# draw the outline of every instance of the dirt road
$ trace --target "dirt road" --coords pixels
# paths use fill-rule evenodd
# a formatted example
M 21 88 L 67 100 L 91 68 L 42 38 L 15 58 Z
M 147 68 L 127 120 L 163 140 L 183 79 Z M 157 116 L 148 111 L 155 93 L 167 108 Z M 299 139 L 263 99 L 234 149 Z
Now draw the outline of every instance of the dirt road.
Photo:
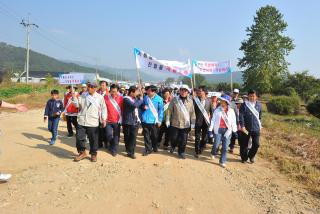
M 189 155 L 186 160 L 181 160 L 165 151 L 145 157 L 141 156 L 143 148 L 143 139 L 139 135 L 139 143 L 137 147 L 137 160 L 131 160 L 125 156 L 123 142 L 120 146 L 121 154 L 114 158 L 104 150 L 98 152 L 98 163 L 91 163 L 88 159 L 77 163 L 71 161 L 75 151 L 75 139 L 66 138 L 66 127 L 64 122 L 60 122 L 59 137 L 55 146 L 49 146 L 48 141 L 50 134 L 46 130 L 46 125 L 42 120 L 42 111 L 34 110 L 27 113 L 0 113 L 0 128 L 2 132 L 0 138 L 0 171 L 12 173 L 14 178 L 8 183 L 0 183 L 0 213 L 85 213 L 89 212 L 100 213 L 246 213 L 320 213 L 319 199 L 314 198 L 307 192 L 281 175 L 271 164 L 259 158 L 255 165 L 240 163 L 238 155 L 228 155 L 227 169 L 222 169 L 218 164 L 218 160 L 209 159 L 209 147 L 200 159 L 193 158 L 193 143 L 189 143 L 187 152 Z

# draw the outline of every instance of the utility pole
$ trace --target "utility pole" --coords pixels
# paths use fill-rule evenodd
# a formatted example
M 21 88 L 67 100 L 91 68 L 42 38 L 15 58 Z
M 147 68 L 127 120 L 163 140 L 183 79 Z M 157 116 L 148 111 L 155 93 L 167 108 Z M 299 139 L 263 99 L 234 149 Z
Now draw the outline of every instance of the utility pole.
M 31 28 L 34 27 L 38 28 L 39 26 L 33 23 L 30 23 L 29 16 L 28 14 L 28 18 L 26 22 L 24 19 L 23 19 L 20 24 L 24 26 L 26 28 L 27 36 L 27 42 L 26 46 L 27 51 L 26 56 L 26 63 L 25 67 L 26 71 L 26 82 L 28 85 L 29 81 L 29 58 L 30 42 L 30 36 Z

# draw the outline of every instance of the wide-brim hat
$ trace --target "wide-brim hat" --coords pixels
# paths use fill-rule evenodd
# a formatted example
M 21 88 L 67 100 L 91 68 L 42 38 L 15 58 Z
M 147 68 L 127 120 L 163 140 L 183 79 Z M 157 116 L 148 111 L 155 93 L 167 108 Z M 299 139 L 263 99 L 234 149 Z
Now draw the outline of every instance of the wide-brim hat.
M 228 105 L 230 105 L 230 96 L 226 95 L 221 95 L 223 96 L 219 97 L 219 100 L 227 102 Z

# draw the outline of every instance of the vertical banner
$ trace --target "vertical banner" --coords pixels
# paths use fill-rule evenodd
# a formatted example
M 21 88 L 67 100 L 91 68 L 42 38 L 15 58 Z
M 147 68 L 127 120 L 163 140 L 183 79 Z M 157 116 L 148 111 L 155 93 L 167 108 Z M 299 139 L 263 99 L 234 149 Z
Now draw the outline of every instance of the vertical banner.
M 202 61 L 192 60 L 192 68 L 194 73 L 197 74 L 204 74 L 202 75 L 209 74 L 225 74 L 229 72 L 232 72 L 230 60 L 228 61 L 216 62 Z
M 175 74 L 177 74 L 191 78 L 192 77 L 191 66 L 189 62 L 170 61 L 168 60 L 158 60 L 152 56 L 136 48 L 134 48 L 134 52 L 136 63 L 137 69 L 143 69 L 156 72 L 167 72 Z

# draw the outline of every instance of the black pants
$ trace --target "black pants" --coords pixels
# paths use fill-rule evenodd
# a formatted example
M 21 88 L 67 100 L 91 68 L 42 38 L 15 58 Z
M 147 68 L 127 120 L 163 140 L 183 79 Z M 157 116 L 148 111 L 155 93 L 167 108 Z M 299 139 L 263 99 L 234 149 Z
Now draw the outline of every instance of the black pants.
M 205 122 L 201 125 L 203 126 L 195 126 L 195 152 L 196 154 L 200 154 L 203 149 L 205 148 L 208 141 L 208 126 Z
M 242 134 L 238 134 L 242 132 L 241 131 L 237 131 L 237 135 L 238 135 L 237 137 L 236 135 L 233 131 L 231 138 L 231 140 L 229 146 L 230 150 L 233 150 L 234 149 L 236 140 L 237 140 L 237 138 L 239 143 L 239 138 L 241 137 L 238 137 Z M 240 146 L 240 143 L 239 144 Z
M 136 142 L 138 131 L 138 125 L 123 125 L 123 129 L 124 139 L 126 151 L 128 155 L 134 155 L 135 152 Z
M 73 131 L 72 124 L 75 128 L 76 130 L 78 125 L 77 118 L 77 116 L 70 116 L 66 115 L 67 127 L 68 132 L 71 136 L 71 133 L 73 136 Z
M 156 124 L 150 124 L 142 123 L 144 139 L 145 147 L 145 151 L 150 153 L 150 152 L 159 150 L 158 149 L 158 135 L 159 129 Z
M 260 133 L 259 131 L 257 132 L 249 132 L 249 133 L 247 136 L 246 134 L 242 132 L 241 135 L 241 140 L 239 141 L 240 145 L 240 154 L 241 158 L 243 161 L 247 161 L 249 157 L 250 159 L 254 158 L 257 152 L 260 145 L 259 139 L 260 137 Z M 250 136 L 252 139 L 252 148 L 251 148 L 248 153 L 248 143 L 250 139 Z
M 108 144 L 106 140 L 106 133 L 105 128 L 99 127 L 98 130 L 99 128 L 98 138 L 98 142 L 99 148 L 102 148 L 104 144 L 105 148 L 108 148 Z
M 178 146 L 178 153 L 179 155 L 183 153 L 185 153 L 185 149 L 187 144 L 188 135 L 190 131 L 190 128 L 185 129 L 181 129 L 174 127 L 171 126 L 170 128 L 171 144 L 172 149 L 176 149 L 174 148 Z
M 165 139 L 164 146 L 168 147 L 169 145 L 169 139 L 170 141 L 169 134 L 169 129 L 166 125 L 165 122 L 163 122 L 160 128 L 158 138 L 158 146 L 160 146 L 163 136 L 164 135 L 165 135 Z
M 89 127 L 78 125 L 77 132 L 76 137 L 77 135 L 76 145 L 78 152 L 81 152 L 86 150 L 86 145 L 85 145 L 87 140 L 86 136 L 88 136 L 90 147 L 90 153 L 91 155 L 95 155 L 97 154 L 98 146 L 98 134 L 99 130 L 98 127 Z
M 120 134 L 121 125 L 118 123 L 108 123 L 106 127 L 105 128 L 106 138 L 106 142 L 109 143 L 110 146 L 109 149 L 111 153 L 117 153 L 119 144 Z

